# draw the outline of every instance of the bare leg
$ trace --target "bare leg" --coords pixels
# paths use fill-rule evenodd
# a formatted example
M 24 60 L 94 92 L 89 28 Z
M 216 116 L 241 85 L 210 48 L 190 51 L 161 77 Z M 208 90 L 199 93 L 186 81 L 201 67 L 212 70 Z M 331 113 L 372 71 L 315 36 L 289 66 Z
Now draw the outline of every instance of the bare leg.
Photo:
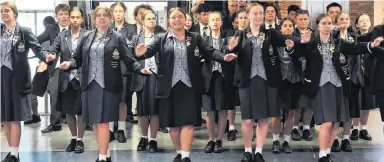
M 245 148 L 252 148 L 253 129 L 253 126 L 254 120 L 250 119 L 252 120 L 243 120 L 242 123 L 242 130 L 244 145 Z
M 272 125 L 272 134 L 279 134 L 281 129 L 281 119 L 278 117 L 273 117 L 271 118 L 272 120 L 271 119 Z
M 313 114 L 313 111 L 309 108 L 305 108 L 304 111 L 302 119 L 303 117 L 303 123 L 304 125 L 308 125 L 308 127 L 311 123 L 312 118 Z
M 343 135 L 348 135 L 349 136 L 350 135 L 351 125 L 352 124 L 350 120 L 349 122 L 343 122 Z
M 171 139 L 176 150 L 179 151 L 182 149 L 181 145 L 181 141 L 180 137 L 181 133 L 181 128 L 175 127 L 174 128 L 170 128 L 169 132 L 171 137 Z
M 338 135 L 339 129 L 339 123 L 333 123 L 332 126 L 330 133 L 330 135 L 328 141 L 327 148 L 331 148 L 335 139 Z
M 20 143 L 21 133 L 21 124 L 18 120 L 17 122 L 10 122 L 11 127 L 10 131 L 11 129 L 11 134 L 9 135 L 11 135 L 10 139 L 11 143 L 10 146 L 13 147 L 19 147 Z
M 226 125 L 226 120 L 227 118 L 226 111 L 219 111 L 218 114 L 219 119 L 218 122 L 218 135 L 217 140 L 222 140 L 223 138 Z
M 77 126 L 76 117 L 77 116 L 73 115 L 66 114 L 67 123 L 72 136 L 73 137 L 77 136 L 78 135 L 77 132 Z
M 363 110 L 362 112 L 361 121 L 361 125 L 367 125 L 368 124 L 368 120 L 370 112 L 370 110 Z
M 148 132 L 149 122 L 148 116 L 142 116 L 138 117 L 141 130 L 142 136 L 148 136 Z
M 258 123 L 257 130 L 256 135 L 257 133 L 257 140 L 256 138 L 257 143 L 256 144 L 257 148 L 263 148 L 268 131 L 268 118 L 263 118 L 265 119 L 258 119 Z
M 234 110 L 230 110 L 226 111 L 228 112 L 228 115 L 229 125 L 234 125 L 235 122 L 236 108 Z
M 287 117 L 285 120 L 284 133 L 285 135 L 289 135 L 291 134 L 294 122 L 295 110 L 289 110 Z
M 84 136 L 86 125 L 86 124 L 83 120 L 83 119 L 82 115 L 77 115 L 77 128 L 78 126 L 77 134 L 78 138 L 83 138 Z
M 322 123 L 320 127 L 319 136 L 319 143 L 320 151 L 326 151 L 328 147 L 329 142 L 331 138 L 330 136 L 332 127 L 332 123 L 330 122 L 324 122 L 326 123 Z M 333 139 L 332 142 L 333 144 Z
M 302 108 L 297 108 L 299 109 L 295 109 L 294 124 L 294 126 L 298 126 L 298 124 L 301 118 L 302 113 L 300 112 L 302 112 Z
M 182 151 L 189 152 L 191 150 L 192 142 L 193 142 L 194 128 L 193 126 L 185 126 L 181 128 L 181 139 L 180 137 Z
M 209 111 L 211 112 L 207 112 L 206 119 L 206 123 L 208 131 L 209 139 L 209 141 L 213 141 L 215 136 L 215 116 L 213 111 Z
M 159 128 L 159 116 L 157 115 L 153 115 L 152 117 L 151 115 L 150 124 L 151 138 L 154 139 L 157 137 L 157 133 Z
M 11 122 L 2 122 L 3 127 L 4 125 L 4 130 L 6 135 L 7 141 L 9 146 L 11 147 Z
M 107 155 L 107 152 L 109 145 L 110 134 L 109 129 L 109 124 L 107 123 L 98 123 L 97 126 L 98 134 L 99 150 L 99 154 L 103 155 Z

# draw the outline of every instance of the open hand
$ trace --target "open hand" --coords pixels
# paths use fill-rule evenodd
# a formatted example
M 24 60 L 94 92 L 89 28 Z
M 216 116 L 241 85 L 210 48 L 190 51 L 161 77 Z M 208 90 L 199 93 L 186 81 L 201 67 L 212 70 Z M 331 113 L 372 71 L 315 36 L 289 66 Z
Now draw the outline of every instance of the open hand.
M 146 48 L 144 43 L 139 44 L 136 48 L 136 56 L 139 57 L 144 55 L 147 49 L 148 48 Z
M 229 62 L 237 58 L 237 55 L 233 53 L 229 53 L 231 54 L 227 54 L 224 56 L 224 60 L 228 62 Z
M 383 42 L 384 38 L 383 40 L 383 37 L 379 37 L 377 38 L 372 42 L 370 44 L 371 48 L 375 48 L 379 46 L 380 46 L 381 42 Z
M 229 40 L 229 48 L 228 46 L 229 50 L 232 50 L 238 45 L 239 39 L 238 35 L 237 37 L 230 37 Z
M 306 30 L 308 31 L 305 31 L 299 34 L 301 34 L 301 43 L 308 43 L 310 41 L 312 32 L 311 30 Z
M 140 72 L 143 74 L 148 74 L 149 75 L 153 73 L 147 68 L 143 68 L 143 70 L 142 68 Z
M 290 50 L 294 47 L 294 42 L 292 40 L 288 39 L 285 41 L 285 42 L 287 49 Z
M 55 58 L 56 60 L 56 55 L 50 54 L 48 54 L 47 58 L 46 56 L 46 61 L 47 63 L 53 61 Z
M 65 61 L 61 63 L 59 67 L 59 69 L 64 70 L 68 70 L 70 66 L 70 62 L 66 61 Z

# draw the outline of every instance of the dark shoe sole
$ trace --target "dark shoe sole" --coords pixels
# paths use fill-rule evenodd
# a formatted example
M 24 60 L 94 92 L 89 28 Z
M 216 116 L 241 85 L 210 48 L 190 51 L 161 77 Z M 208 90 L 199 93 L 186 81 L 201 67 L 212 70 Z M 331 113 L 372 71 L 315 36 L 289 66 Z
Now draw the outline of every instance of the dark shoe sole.
M 75 150 L 74 153 L 79 154 L 84 152 L 84 150 Z

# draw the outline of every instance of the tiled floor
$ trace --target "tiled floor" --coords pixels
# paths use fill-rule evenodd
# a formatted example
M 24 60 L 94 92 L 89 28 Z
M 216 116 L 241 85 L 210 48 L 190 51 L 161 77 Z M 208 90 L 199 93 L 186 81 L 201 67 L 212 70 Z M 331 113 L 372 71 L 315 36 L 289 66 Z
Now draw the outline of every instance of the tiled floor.
M 21 162 L 41 162 L 92 162 L 96 160 L 98 147 L 93 132 L 86 132 L 84 140 L 86 150 L 83 154 L 66 153 L 65 149 L 71 137 L 70 132 L 65 124 L 62 131 L 48 134 L 41 134 L 40 130 L 46 127 L 48 120 L 45 119 L 39 124 L 24 126 L 20 149 Z M 161 149 L 159 153 L 152 154 L 144 152 L 137 152 L 136 149 L 140 135 L 138 125 L 128 125 L 128 142 L 123 144 L 115 142 L 110 144 L 112 152 L 112 158 L 114 162 L 170 162 L 175 155 L 169 134 L 159 133 L 157 140 Z M 335 162 L 384 162 L 384 144 L 383 131 L 380 116 L 378 110 L 371 113 L 368 126 L 373 139 L 372 141 L 353 141 L 354 153 L 335 153 Z M 243 150 L 241 132 L 238 133 L 239 138 L 235 141 L 231 142 L 224 140 L 225 153 L 219 154 L 206 154 L 202 151 L 206 144 L 208 137 L 207 130 L 203 127 L 196 131 L 195 138 L 191 155 L 192 160 L 199 162 L 231 162 L 240 161 Z M 271 153 L 271 134 L 269 133 L 265 148 L 263 154 L 267 162 L 306 162 L 317 161 L 318 151 L 318 143 L 317 139 L 311 142 L 292 142 L 291 146 L 294 152 L 291 154 L 282 154 L 276 155 Z M 1 134 L 1 159 L 3 159 L 9 150 L 5 136 Z M 240 131 L 240 117 L 238 113 L 236 127 Z

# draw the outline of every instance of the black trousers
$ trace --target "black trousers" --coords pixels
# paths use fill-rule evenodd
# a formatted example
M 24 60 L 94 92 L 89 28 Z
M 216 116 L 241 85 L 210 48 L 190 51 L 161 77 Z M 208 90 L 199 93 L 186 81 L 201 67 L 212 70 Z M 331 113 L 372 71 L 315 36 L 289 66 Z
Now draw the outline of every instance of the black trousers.
M 379 107 L 380 109 L 381 118 L 384 123 L 384 95 L 376 95 L 376 99 Z

